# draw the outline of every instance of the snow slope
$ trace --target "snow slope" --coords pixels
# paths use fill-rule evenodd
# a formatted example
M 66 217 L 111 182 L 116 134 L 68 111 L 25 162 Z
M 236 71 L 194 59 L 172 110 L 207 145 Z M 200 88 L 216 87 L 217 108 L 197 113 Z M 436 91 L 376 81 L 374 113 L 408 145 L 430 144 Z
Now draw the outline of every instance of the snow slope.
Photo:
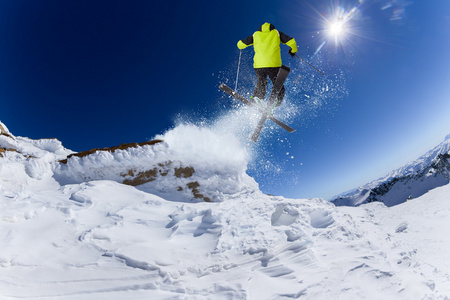
M 448 135 L 443 142 L 414 161 L 396 170 L 381 178 L 356 189 L 336 197 L 331 201 L 337 205 L 341 205 L 354 206 L 376 201 L 382 202 L 388 206 L 392 206 L 420 196 L 437 187 L 448 184 L 450 180 L 450 135 Z
M 180 126 L 161 136 L 165 143 L 78 158 L 65 165 L 57 162 L 72 153 L 55 140 L 31 140 L 27 138 L 0 136 L 0 147 L 6 150 L 0 158 L 0 299 L 381 299 L 450 299 L 450 265 L 445 257 L 450 245 L 448 219 L 450 211 L 450 186 L 446 185 L 406 203 L 390 208 L 378 202 L 358 207 L 338 207 L 320 199 L 291 199 L 265 195 L 259 191 L 255 182 L 245 174 L 245 152 L 232 136 L 221 135 L 204 128 Z M 165 199 L 151 192 L 165 190 L 160 185 L 143 188 L 122 184 L 123 177 L 107 178 L 139 163 L 150 163 L 151 158 L 169 157 L 197 169 L 190 179 L 205 180 L 204 192 L 216 190 L 215 202 L 188 200 L 183 192 L 170 194 L 175 198 Z M 172 189 L 178 177 L 167 175 L 155 181 Z M 225 188 L 214 177 L 218 171 L 218 176 L 229 176 Z M 81 180 L 83 165 L 87 174 L 101 177 Z M 65 167 L 67 172 L 64 183 L 61 177 Z M 203 171 L 213 178 L 209 183 Z

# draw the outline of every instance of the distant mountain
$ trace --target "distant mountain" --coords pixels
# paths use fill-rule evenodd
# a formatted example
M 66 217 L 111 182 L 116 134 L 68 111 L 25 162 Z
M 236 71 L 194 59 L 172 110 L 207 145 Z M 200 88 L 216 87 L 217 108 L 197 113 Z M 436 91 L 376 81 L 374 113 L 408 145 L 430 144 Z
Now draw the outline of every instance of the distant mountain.
M 341 206 L 355 206 L 376 201 L 381 202 L 388 206 L 396 205 L 404 202 L 409 199 L 416 198 L 426 193 L 430 190 L 449 183 L 450 173 L 450 135 L 448 135 L 442 143 L 416 160 L 388 174 L 388 175 L 363 186 L 341 195 L 331 201 L 336 205 Z

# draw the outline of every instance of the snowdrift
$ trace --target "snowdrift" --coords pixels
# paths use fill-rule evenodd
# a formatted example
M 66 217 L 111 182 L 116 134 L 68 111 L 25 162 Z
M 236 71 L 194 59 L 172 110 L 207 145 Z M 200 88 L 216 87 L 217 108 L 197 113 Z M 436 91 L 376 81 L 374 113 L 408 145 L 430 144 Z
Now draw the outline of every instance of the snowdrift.
M 358 207 L 338 207 L 320 199 L 290 199 L 265 195 L 259 191 L 257 183 L 245 173 L 248 155 L 233 136 L 219 135 L 208 129 L 187 125 L 181 125 L 156 138 L 164 142 L 109 149 L 78 156 L 54 139 L 35 140 L 13 136 L 2 123 L 0 170 L 0 299 L 9 299 L 246 299 L 448 299 L 450 268 L 446 255 L 450 246 L 448 221 L 450 185 L 441 187 L 417 199 L 389 209 L 380 202 Z M 191 182 L 198 182 L 197 192 L 212 198 L 195 198 L 194 190 L 184 188 Z M 138 180 L 141 172 L 153 180 L 134 186 L 128 183 Z

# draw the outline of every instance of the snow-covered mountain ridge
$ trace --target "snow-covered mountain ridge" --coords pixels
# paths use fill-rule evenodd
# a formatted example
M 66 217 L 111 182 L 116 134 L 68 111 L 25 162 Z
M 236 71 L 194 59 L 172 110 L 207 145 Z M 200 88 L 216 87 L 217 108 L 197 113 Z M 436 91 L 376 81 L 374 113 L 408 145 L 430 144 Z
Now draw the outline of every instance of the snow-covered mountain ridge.
M 334 204 L 339 205 L 354 206 L 377 201 L 382 202 L 388 206 L 392 206 L 420 196 L 437 187 L 448 184 L 450 180 L 450 135 L 448 135 L 443 142 L 417 159 L 381 178 L 356 189 L 341 195 L 332 200 Z
M 114 151 L 105 150 L 77 156 L 55 139 L 34 140 L 15 136 L 5 129 L 6 135 L 0 135 L 0 147 L 5 149 L 0 160 L 0 299 L 96 299 L 195 299 L 258 299 L 450 299 L 450 265 L 446 258 L 449 246 L 450 185 L 435 189 L 422 197 L 391 208 L 377 202 L 358 207 L 339 207 L 320 199 L 290 199 L 262 194 L 254 180 L 245 174 L 248 155 L 234 137 L 196 126 L 181 125 L 156 138 L 165 142 L 123 147 Z M 157 165 L 157 172 L 146 175 L 154 180 L 136 186 L 123 184 L 124 179 L 133 180 L 140 171 L 152 170 Z M 178 191 L 179 186 L 197 181 L 199 193 L 211 195 L 211 203 L 194 197 L 192 190 Z

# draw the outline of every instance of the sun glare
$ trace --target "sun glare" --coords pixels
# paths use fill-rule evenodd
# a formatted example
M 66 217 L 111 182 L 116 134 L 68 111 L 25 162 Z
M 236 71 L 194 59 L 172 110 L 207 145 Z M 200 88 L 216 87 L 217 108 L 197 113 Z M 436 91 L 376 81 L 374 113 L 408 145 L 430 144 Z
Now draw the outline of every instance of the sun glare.
M 331 7 L 329 14 L 324 16 L 324 31 L 326 32 L 329 41 L 332 40 L 337 45 L 344 46 L 342 45 L 349 41 L 350 36 L 354 33 L 352 29 L 352 24 L 355 18 L 359 13 L 359 8 L 362 4 L 361 0 L 359 5 L 347 10 L 340 6 L 339 5 Z
M 350 53 L 354 47 L 360 43 L 361 38 L 365 38 L 361 30 L 364 26 L 363 21 L 362 9 L 367 0 L 352 0 L 351 2 L 357 2 L 353 5 L 344 2 L 350 2 L 343 0 L 329 0 L 329 5 L 325 5 L 318 8 L 313 5 L 312 1 L 305 1 L 305 5 L 310 9 L 304 9 L 305 17 L 313 22 L 315 27 L 311 37 L 317 40 L 319 46 L 316 48 L 313 57 L 325 49 L 331 49 L 337 53 L 342 51 Z
M 342 20 L 337 20 L 329 25 L 328 31 L 331 36 L 335 38 L 339 38 L 345 35 L 345 25 Z

